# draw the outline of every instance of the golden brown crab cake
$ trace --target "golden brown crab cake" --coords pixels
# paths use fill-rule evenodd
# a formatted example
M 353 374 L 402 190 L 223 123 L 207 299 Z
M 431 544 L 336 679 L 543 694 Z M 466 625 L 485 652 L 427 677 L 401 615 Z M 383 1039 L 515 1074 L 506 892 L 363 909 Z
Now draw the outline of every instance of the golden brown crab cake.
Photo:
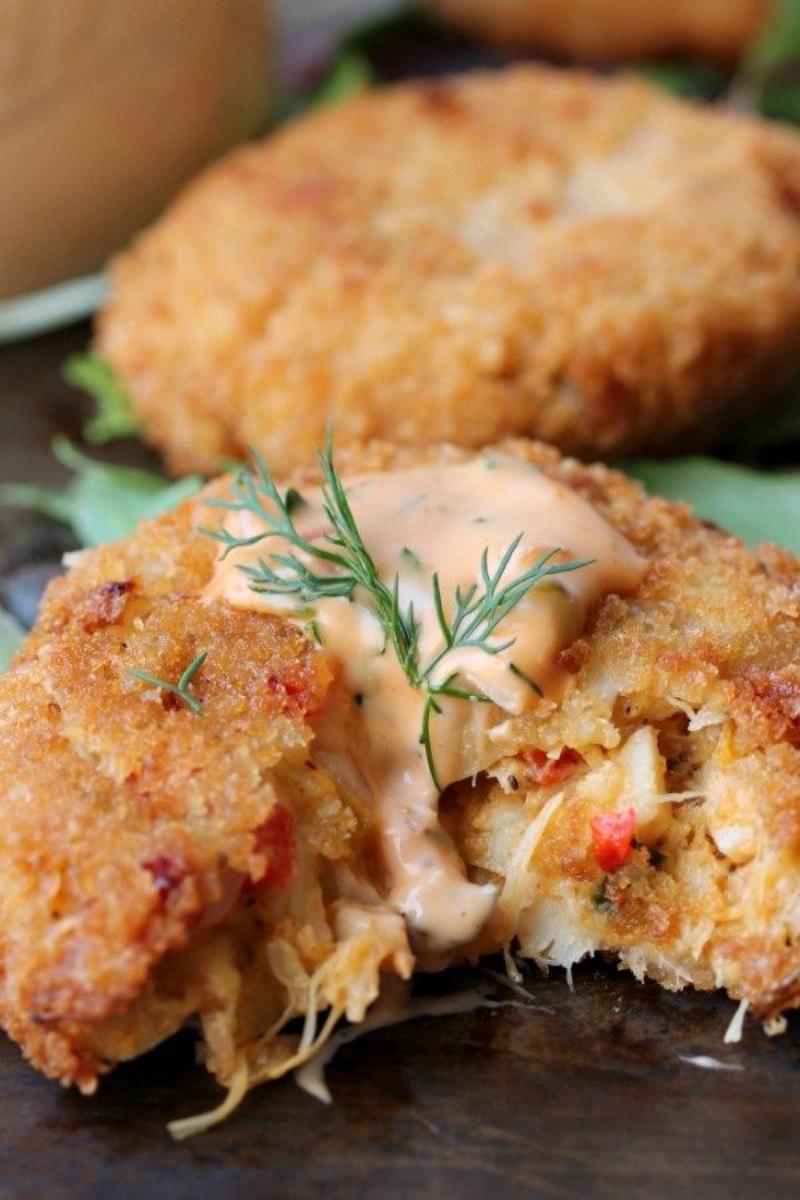
M 130 540 L 74 555 L 71 571 L 50 586 L 38 621 L 8 674 L 0 676 L 0 792 L 4 818 L 0 844 L 0 961 L 0 1018 L 34 1065 L 88 1092 L 114 1063 L 141 1053 L 194 1017 L 201 1022 L 208 1065 L 227 1084 L 242 1070 L 242 1046 L 247 1046 L 251 1073 L 279 1074 L 297 1051 L 296 1039 L 276 1036 L 287 1021 L 318 1006 L 358 1017 L 376 993 L 381 964 L 411 969 L 402 924 L 337 937 L 335 911 L 326 908 L 321 889 L 327 871 L 346 861 L 357 874 L 367 822 L 309 762 L 310 717 L 323 703 L 332 678 L 330 665 L 296 629 L 276 619 L 206 604 L 201 596 L 216 559 L 216 545 L 195 529 L 211 515 L 201 500 L 144 526 Z M 201 654 L 208 656 L 190 683 L 197 713 L 178 696 L 132 676 L 133 667 L 173 682 Z
M 485 455 L 447 446 L 418 450 L 377 445 L 343 453 L 337 462 L 358 520 L 391 503 L 405 521 L 416 498 L 427 501 L 417 539 L 380 521 L 368 536 L 373 555 L 402 538 L 402 569 L 418 572 L 415 610 L 425 633 L 427 552 L 442 582 L 476 528 L 490 545 L 513 496 L 563 518 L 562 553 L 595 547 L 596 559 L 535 588 L 516 614 L 515 642 L 479 659 L 501 667 L 524 646 L 538 654 L 544 696 L 517 664 L 510 671 L 528 699 L 521 707 L 486 694 L 479 704 L 440 692 L 434 758 L 447 790 L 425 825 L 411 795 L 393 809 L 375 779 L 394 789 L 425 760 L 406 710 L 420 689 L 396 687 L 382 716 L 377 688 L 393 655 L 377 637 L 363 592 L 269 614 L 264 595 L 237 588 L 198 525 L 236 517 L 204 506 L 230 487 L 223 481 L 123 542 L 76 556 L 67 575 L 50 586 L 40 619 L 0 686 L 0 1019 L 38 1068 L 89 1091 L 100 1073 L 153 1045 L 191 1017 L 199 1017 L 210 1067 L 231 1087 L 231 1105 L 252 1083 L 278 1075 L 312 1052 L 342 1014 L 359 1021 L 378 991 L 381 970 L 409 974 L 413 948 L 431 962 L 431 919 L 456 931 L 438 962 L 469 958 L 517 942 L 524 955 L 567 965 L 598 949 L 669 986 L 723 987 L 765 1018 L 795 1004 L 800 994 L 800 569 L 795 558 L 770 546 L 752 550 L 605 467 L 583 465 L 537 443 L 510 440 Z M 414 836 L 413 902 L 397 903 L 397 839 Z M 316 523 L 316 475 L 294 476 L 296 521 Z M 442 502 L 466 482 L 484 512 L 474 521 Z M 207 656 L 180 695 L 130 674 L 133 667 L 173 684 L 202 653 Z M 595 583 L 576 626 L 572 581 L 593 570 Z M 380 751 L 384 775 L 370 775 L 373 732 L 395 731 Z M 333 603 L 354 639 L 343 653 L 327 605 Z M 467 930 L 463 909 L 478 902 L 480 920 Z M 306 1018 L 301 1035 L 281 1032 L 296 1014 Z M 234 553 L 265 557 L 263 542 Z M 537 546 L 539 527 L 520 531 Z M 363 692 L 347 691 L 364 670 Z
M 571 61 L 622 61 L 642 56 L 680 54 L 700 55 L 726 61 L 735 60 L 765 25 L 773 0 L 675 0 L 671 3 L 643 3 L 639 0 L 491 0 L 426 0 L 433 13 L 474 37 L 505 49 L 538 51 Z
M 268 140 L 230 157 L 201 177 L 114 265 L 111 297 L 98 322 L 97 344 L 127 387 L 146 433 L 175 470 L 215 470 L 220 460 L 256 445 L 281 472 L 307 461 L 331 421 L 339 444 L 375 437 L 413 446 L 444 440 L 476 448 L 509 434 L 531 434 L 581 456 L 667 451 L 710 442 L 733 419 L 778 394 L 795 371 L 800 330 L 800 137 L 790 130 L 677 101 L 637 79 L 609 80 L 539 68 L 520 68 L 374 91 L 296 121 Z

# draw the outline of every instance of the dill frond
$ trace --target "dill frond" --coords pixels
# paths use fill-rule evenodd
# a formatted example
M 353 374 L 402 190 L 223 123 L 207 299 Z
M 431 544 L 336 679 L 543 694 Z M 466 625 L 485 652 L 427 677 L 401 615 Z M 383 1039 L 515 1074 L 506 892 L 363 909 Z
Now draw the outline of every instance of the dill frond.
M 137 667 L 131 668 L 129 673 L 140 681 L 147 683 L 161 690 L 176 695 L 197 715 L 204 715 L 204 704 L 188 690 L 190 682 L 207 661 L 207 652 L 202 652 L 187 666 L 176 683 L 165 680 Z
M 291 548 L 287 553 L 269 553 L 239 567 L 254 592 L 295 597 L 304 607 L 330 597 L 353 598 L 357 590 L 371 607 L 411 687 L 425 692 L 425 700 L 419 737 L 433 782 L 441 790 L 432 748 L 431 722 L 443 710 L 436 697 L 449 697 L 469 702 L 490 703 L 485 694 L 456 687 L 454 674 L 439 682 L 435 675 L 451 652 L 471 647 L 493 656 L 508 650 L 516 639 L 494 640 L 494 634 L 505 619 L 534 588 L 544 580 L 588 566 L 593 559 L 556 561 L 561 549 L 551 548 L 523 573 L 509 579 L 509 567 L 524 534 L 518 534 L 505 549 L 495 569 L 490 569 L 488 548 L 483 551 L 479 566 L 480 582 L 465 588 L 457 587 L 447 603 L 438 573 L 431 576 L 433 606 L 442 639 L 440 648 L 426 663 L 420 660 L 420 628 L 412 605 L 401 605 L 399 574 L 389 581 L 384 580 L 362 538 L 341 479 L 335 467 L 331 434 L 319 456 L 323 509 L 331 527 L 320 541 L 308 542 L 297 529 L 292 514 L 304 501 L 291 489 L 282 496 L 264 459 L 253 449 L 253 470 L 243 469 L 232 484 L 232 499 L 209 502 L 216 508 L 253 515 L 265 528 L 252 535 L 238 538 L 225 528 L 202 531 L 223 545 L 223 559 L 234 550 L 251 547 L 276 536 Z M 540 685 L 511 663 L 509 669 L 541 696 Z

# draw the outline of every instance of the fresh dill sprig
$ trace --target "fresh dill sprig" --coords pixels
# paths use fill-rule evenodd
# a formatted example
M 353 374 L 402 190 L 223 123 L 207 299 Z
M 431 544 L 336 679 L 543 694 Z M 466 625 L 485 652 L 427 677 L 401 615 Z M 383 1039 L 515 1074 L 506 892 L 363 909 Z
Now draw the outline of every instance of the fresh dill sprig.
M 188 665 L 181 675 L 177 683 L 170 682 L 137 667 L 131 668 L 129 673 L 139 680 L 179 697 L 197 715 L 204 715 L 204 704 L 188 690 L 189 685 L 194 677 L 207 661 L 207 652 L 202 652 Z
M 441 696 L 445 696 L 475 703 L 491 703 L 490 697 L 479 691 L 469 691 L 455 687 L 451 684 L 456 675 L 451 675 L 442 684 L 434 684 L 430 680 L 417 682 L 416 687 L 424 686 L 426 697 L 422 715 L 420 735 L 418 741 L 423 747 L 429 772 L 436 788 L 441 792 L 442 786 L 436 767 L 432 745 L 430 725 L 433 714 L 441 715 L 442 709 L 436 698 Z
M 233 550 L 252 546 L 268 538 L 278 536 L 295 549 L 290 554 L 269 554 L 269 561 L 259 557 L 255 566 L 243 565 L 239 567 L 254 592 L 296 597 L 301 603 L 310 605 L 326 597 L 351 597 L 357 588 L 362 587 L 369 595 L 382 627 L 406 674 L 415 687 L 418 631 L 411 606 L 403 613 L 399 600 L 399 576 L 390 589 L 382 580 L 358 530 L 346 493 L 334 465 L 332 443 L 329 435 L 325 449 L 318 454 L 323 480 L 322 490 L 324 510 L 331 526 L 322 543 L 307 541 L 297 530 L 292 514 L 297 505 L 289 504 L 289 497 L 299 495 L 291 490 L 282 497 L 261 455 L 253 449 L 254 471 L 242 470 L 232 484 L 232 499 L 209 501 L 210 506 L 229 511 L 250 513 L 267 527 L 249 537 L 236 537 L 224 528 L 200 530 L 223 545 L 223 559 Z M 297 556 L 297 550 L 328 569 L 321 575 Z
M 455 611 L 451 621 L 446 617 L 438 574 L 434 573 L 432 581 L 435 612 L 444 644 L 425 669 L 422 678 L 429 678 L 441 661 L 452 650 L 473 646 L 493 656 L 511 647 L 515 638 L 498 644 L 489 641 L 496 629 L 534 587 L 545 579 L 590 565 L 593 560 L 575 560 L 562 563 L 552 561 L 561 550 L 553 548 L 542 555 L 532 567 L 510 581 L 503 580 L 510 562 L 523 537 L 520 533 L 509 544 L 494 572 L 490 573 L 488 565 L 488 549 L 483 550 L 480 567 L 483 592 L 476 583 L 464 590 L 457 586 L 454 593 Z
M 522 532 L 511 541 L 495 569 L 490 571 L 487 548 L 480 560 L 480 584 L 456 588 L 448 606 L 445 601 L 438 572 L 432 575 L 432 601 L 443 643 L 427 662 L 420 661 L 420 627 L 411 604 L 401 605 L 399 573 L 388 583 L 381 578 L 375 563 L 363 541 L 343 485 L 334 464 L 330 433 L 319 457 L 322 480 L 322 502 L 330 527 L 321 541 L 310 542 L 297 530 L 292 513 L 303 499 L 290 489 L 283 497 L 259 452 L 253 450 L 254 469 L 241 471 L 231 486 L 232 499 L 209 502 L 212 507 L 254 516 L 266 527 L 251 536 L 237 537 L 224 528 L 201 530 L 223 546 L 222 559 L 234 550 L 251 547 L 271 537 L 279 537 L 293 549 L 288 553 L 272 553 L 239 567 L 254 592 L 293 597 L 306 606 L 328 597 L 352 598 L 358 588 L 366 593 L 383 631 L 410 685 L 426 693 L 419 737 L 434 784 L 441 790 L 432 748 L 431 720 L 443 711 L 438 698 L 449 697 L 469 702 L 490 703 L 488 695 L 455 686 L 456 672 L 437 682 L 436 673 L 449 653 L 472 647 L 492 656 L 509 649 L 516 639 L 492 640 L 496 630 L 532 589 L 546 579 L 590 565 L 594 559 L 557 562 L 558 547 L 545 552 L 530 568 L 512 579 L 506 578 L 512 559 L 523 538 Z M 508 668 L 541 696 L 541 687 L 511 662 Z

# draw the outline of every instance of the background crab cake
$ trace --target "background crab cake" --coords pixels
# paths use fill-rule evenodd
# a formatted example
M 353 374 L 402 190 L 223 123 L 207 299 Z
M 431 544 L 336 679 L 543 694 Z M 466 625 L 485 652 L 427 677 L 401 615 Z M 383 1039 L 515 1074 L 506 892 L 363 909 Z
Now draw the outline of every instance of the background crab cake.
M 99 320 L 98 347 L 120 374 L 152 439 L 176 470 L 216 468 L 221 457 L 255 444 L 280 471 L 308 460 L 331 419 L 340 443 L 374 436 L 415 445 L 443 439 L 474 447 L 510 433 L 530 433 L 579 455 L 668 450 L 706 443 L 750 403 L 766 404 L 794 372 L 800 343 L 800 137 L 788 130 L 678 102 L 638 80 L 613 81 L 528 67 L 373 92 L 298 121 L 262 144 L 243 150 L 209 171 L 114 266 L 112 298 Z
M 426 0 L 430 9 L 471 35 L 505 48 L 537 50 L 575 61 L 623 60 L 641 55 L 689 53 L 733 60 L 738 56 L 763 25 L 771 7 L 771 0 L 676 0 L 644 4 L 639 0 L 491 0 Z

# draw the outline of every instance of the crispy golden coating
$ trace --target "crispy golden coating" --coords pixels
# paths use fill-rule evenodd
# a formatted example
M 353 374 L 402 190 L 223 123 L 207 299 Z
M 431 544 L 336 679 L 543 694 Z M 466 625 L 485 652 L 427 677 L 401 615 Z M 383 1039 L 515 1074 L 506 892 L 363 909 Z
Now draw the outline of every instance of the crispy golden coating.
M 266 452 L 275 470 L 306 463 L 330 419 L 340 444 L 375 437 L 412 445 L 444 440 L 477 447 L 511 433 L 531 434 L 584 457 L 626 451 L 667 451 L 705 443 L 750 406 L 766 404 L 794 373 L 800 336 L 800 138 L 792 131 L 678 102 L 638 80 L 605 81 L 579 74 L 524 67 L 374 92 L 303 118 L 260 145 L 239 152 L 205 174 L 114 264 L 112 296 L 98 323 L 98 346 L 124 380 L 149 437 L 175 470 L 216 469 L 222 456 L 241 456 L 248 443 Z
M 0 1019 L 35 1065 L 89 1090 L 102 1070 L 152 1044 L 199 1013 L 212 1067 L 223 1080 L 236 1079 L 241 1048 L 290 1010 L 307 1015 L 310 1002 L 358 1020 L 375 994 L 380 966 L 407 973 L 411 960 L 400 928 L 376 939 L 336 937 L 324 864 L 342 859 L 379 893 L 385 882 L 371 833 L 373 821 L 313 763 L 312 716 L 325 701 L 333 665 L 293 628 L 276 619 L 200 599 L 212 570 L 214 546 L 195 531 L 210 513 L 194 499 L 117 545 L 79 555 L 68 575 L 51 586 L 39 621 L 0 686 Z M 525 954 L 565 964 L 599 948 L 670 985 L 723 986 L 767 1016 L 797 1002 L 800 990 L 800 568 L 795 558 L 768 546 L 755 551 L 694 519 L 685 507 L 645 497 L 638 485 L 601 466 L 585 467 L 533 442 L 503 445 L 579 491 L 634 544 L 650 565 L 636 594 L 605 599 L 564 659 L 573 676 L 564 698 L 511 721 L 477 787 L 456 788 L 445 798 L 446 820 L 471 875 L 499 884 L 498 916 L 468 953 L 495 949 L 517 936 Z M 640 808 L 636 850 L 618 871 L 600 865 L 591 844 L 591 819 L 634 803 Z M 342 474 L 464 456 L 459 448 L 397 449 L 375 445 L 339 458 Z M 206 715 L 131 677 L 132 665 L 172 680 L 203 649 L 209 658 L 191 686 Z M 279 804 L 294 814 L 298 858 L 292 884 L 276 884 L 275 837 L 263 839 Z M 276 1067 L 274 1039 L 248 1050 L 247 1080 L 273 1077 L 293 1062 L 291 1046 Z
M 3 1022 L 37 1065 L 58 1076 L 89 1085 L 104 1064 L 83 1045 L 83 1032 L 123 1009 L 140 994 L 157 962 L 184 943 L 202 915 L 222 899 L 230 873 L 263 875 L 255 831 L 264 825 L 276 803 L 271 772 L 282 759 L 305 761 L 308 734 L 303 715 L 318 704 L 329 679 L 326 666 L 298 633 L 276 621 L 201 603 L 197 593 L 211 573 L 214 545 L 193 531 L 201 510 L 188 504 L 178 512 L 146 527 L 132 541 L 83 555 L 71 573 L 50 587 L 42 615 L 11 673 L 0 677 L 0 791 L 2 798 L 0 933 L 3 977 L 0 1004 Z M 209 660 L 193 686 L 206 708 L 202 719 L 168 695 L 129 676 L 134 665 L 172 681 L 204 649 Z
M 472 36 L 505 49 L 535 50 L 573 61 L 619 61 L 648 55 L 693 54 L 724 60 L 734 60 L 764 26 L 773 0 L 676 0 L 645 3 L 638 0 L 460 0 L 426 0 L 430 10 Z

